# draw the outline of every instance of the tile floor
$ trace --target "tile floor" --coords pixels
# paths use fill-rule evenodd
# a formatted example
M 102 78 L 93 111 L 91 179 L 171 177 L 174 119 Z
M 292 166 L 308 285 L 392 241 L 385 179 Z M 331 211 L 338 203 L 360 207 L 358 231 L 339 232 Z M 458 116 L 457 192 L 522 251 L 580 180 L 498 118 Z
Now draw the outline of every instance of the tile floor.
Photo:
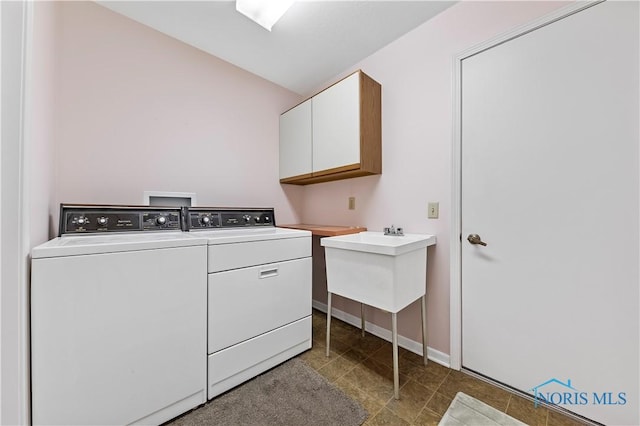
M 326 314 L 313 310 L 313 348 L 299 356 L 304 361 L 353 398 L 359 401 L 370 414 L 364 426 L 385 425 L 437 425 L 457 392 L 461 391 L 482 401 L 532 426 L 574 426 L 583 424 L 543 407 L 535 408 L 532 402 L 463 373 L 445 367 L 430 361 L 426 367 L 422 363 L 422 357 L 401 348 L 399 352 L 400 384 L 400 401 L 393 398 L 392 352 L 390 343 L 370 334 L 362 337 L 359 329 L 336 319 L 332 320 L 330 357 L 325 357 L 326 343 Z

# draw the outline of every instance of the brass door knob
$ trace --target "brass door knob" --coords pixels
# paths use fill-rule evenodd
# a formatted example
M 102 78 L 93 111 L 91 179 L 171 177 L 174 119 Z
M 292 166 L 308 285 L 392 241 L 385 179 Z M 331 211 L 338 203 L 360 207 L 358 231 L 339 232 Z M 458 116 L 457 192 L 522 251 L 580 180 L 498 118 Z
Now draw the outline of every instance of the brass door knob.
M 487 246 L 487 244 L 486 243 L 482 241 L 481 237 L 477 234 L 470 234 L 467 238 L 468 242 L 475 245 Z

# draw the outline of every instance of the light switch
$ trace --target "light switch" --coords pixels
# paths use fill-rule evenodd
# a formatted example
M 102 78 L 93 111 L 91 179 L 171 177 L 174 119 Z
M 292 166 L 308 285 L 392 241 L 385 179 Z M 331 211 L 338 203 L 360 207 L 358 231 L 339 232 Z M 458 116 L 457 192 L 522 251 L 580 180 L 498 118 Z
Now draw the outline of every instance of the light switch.
M 355 210 L 355 197 L 349 197 L 348 200 L 348 209 L 351 210 Z
M 429 202 L 428 205 L 428 218 L 431 219 L 437 219 L 439 216 L 439 202 Z

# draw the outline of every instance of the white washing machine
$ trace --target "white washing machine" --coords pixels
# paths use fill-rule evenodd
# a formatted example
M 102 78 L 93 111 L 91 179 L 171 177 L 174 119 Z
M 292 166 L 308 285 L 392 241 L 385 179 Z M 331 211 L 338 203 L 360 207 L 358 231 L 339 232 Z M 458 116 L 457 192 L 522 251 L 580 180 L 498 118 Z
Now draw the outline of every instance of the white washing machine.
M 182 212 L 179 208 L 104 206 L 61 206 L 60 236 L 32 250 L 31 321 L 32 420 L 34 425 L 97 425 L 160 424 L 206 401 L 207 337 L 207 241 L 181 232 Z
M 228 209 L 195 207 L 186 212 L 186 227 L 195 238 L 205 237 L 208 241 L 208 260 L 206 269 L 208 280 L 208 399 L 212 398 L 310 348 L 312 344 L 311 304 L 312 288 L 311 232 L 275 227 L 274 209 Z

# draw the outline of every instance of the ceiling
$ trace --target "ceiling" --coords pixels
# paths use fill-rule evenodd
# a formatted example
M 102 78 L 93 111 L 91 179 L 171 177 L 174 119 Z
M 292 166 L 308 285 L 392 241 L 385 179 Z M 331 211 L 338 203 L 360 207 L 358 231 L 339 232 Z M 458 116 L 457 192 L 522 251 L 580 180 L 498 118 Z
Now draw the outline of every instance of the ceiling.
M 302 95 L 308 95 L 330 79 L 431 18 L 456 2 L 450 1 L 312 1 L 298 0 L 274 26 L 271 33 L 235 10 L 235 1 L 97 1 L 103 6 L 211 54 L 270 81 Z

